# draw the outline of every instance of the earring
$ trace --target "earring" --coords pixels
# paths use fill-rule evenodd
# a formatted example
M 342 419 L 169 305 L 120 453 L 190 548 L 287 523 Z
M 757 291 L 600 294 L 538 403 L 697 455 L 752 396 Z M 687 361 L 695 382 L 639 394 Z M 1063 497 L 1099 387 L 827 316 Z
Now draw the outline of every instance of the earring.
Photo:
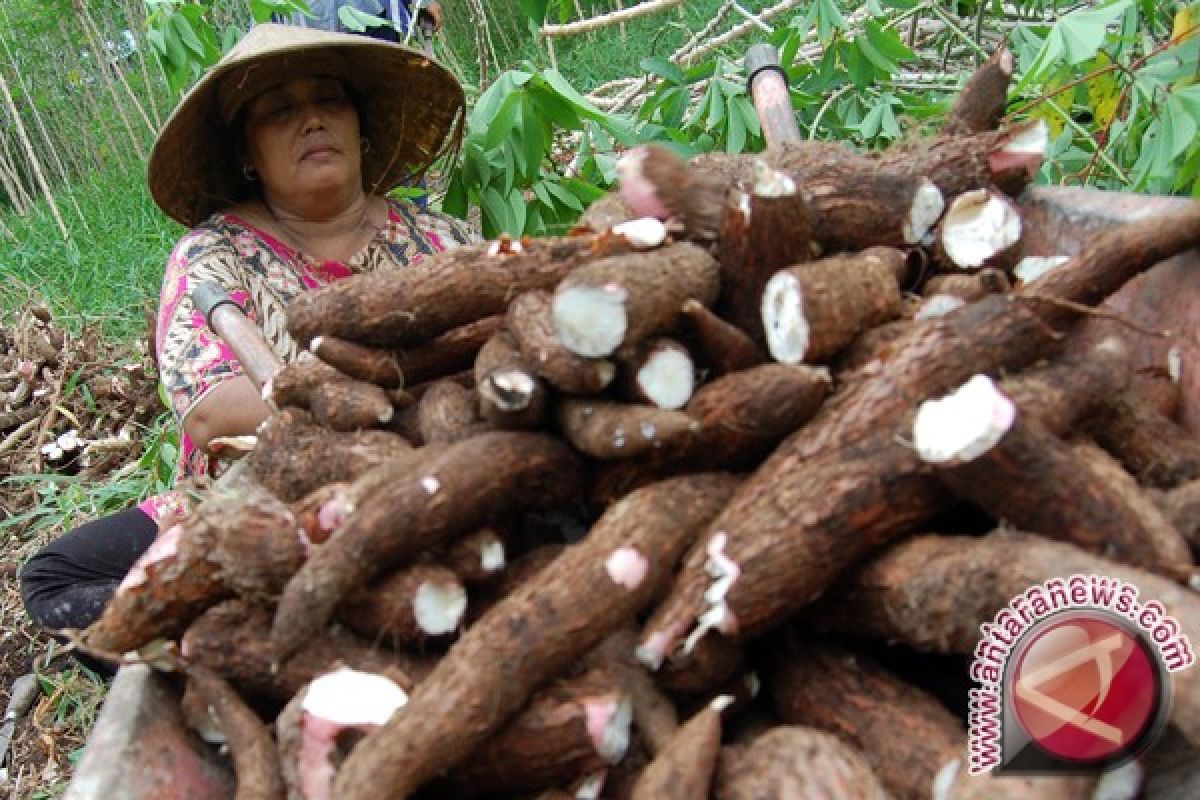
M 257 174 L 253 167 L 248 163 L 243 163 L 241 170 L 242 175 L 247 182 L 254 182 L 257 178 Z
M 370 152 L 371 146 L 370 140 L 364 136 L 360 138 L 360 152 L 364 155 Z

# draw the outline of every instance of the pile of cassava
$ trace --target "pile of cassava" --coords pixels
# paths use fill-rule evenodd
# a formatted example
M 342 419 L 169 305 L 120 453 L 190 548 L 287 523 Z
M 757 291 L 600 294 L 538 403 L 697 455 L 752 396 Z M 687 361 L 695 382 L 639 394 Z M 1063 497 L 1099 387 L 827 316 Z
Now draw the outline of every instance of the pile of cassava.
M 1170 416 L 1180 393 L 1178 370 L 1136 375 L 1120 335 L 1068 349 L 1071 328 L 1136 274 L 1200 242 L 1200 204 L 1094 232 L 1077 252 L 1063 252 L 1058 221 L 1021 194 L 1043 160 L 1047 136 L 1037 123 L 993 130 L 1011 60 L 995 58 L 971 80 L 941 133 L 872 156 L 814 141 L 753 156 L 703 156 L 687 164 L 665 149 L 641 148 L 623 157 L 621 193 L 597 202 L 570 236 L 477 243 L 434 255 L 403 273 L 361 275 L 301 296 L 289 309 L 288 330 L 312 356 L 282 368 L 263 389 L 276 413 L 262 425 L 239 480 L 213 490 L 187 519 L 162 535 L 79 643 L 97 653 L 122 654 L 161 639 L 179 641 L 173 663 L 187 677 L 183 705 L 198 729 L 226 738 L 241 798 L 392 800 L 403 798 L 1088 798 L 1097 779 L 970 777 L 964 718 L 951 712 L 983 623 L 1029 586 L 1062 574 L 1104 574 L 1135 583 L 1200 643 L 1200 596 L 1190 586 L 1200 512 L 1200 447 Z M 1200 669 L 1175 672 L 1171 724 L 1186 741 L 1200 746 Z M 910 668 L 887 654 L 903 645 Z

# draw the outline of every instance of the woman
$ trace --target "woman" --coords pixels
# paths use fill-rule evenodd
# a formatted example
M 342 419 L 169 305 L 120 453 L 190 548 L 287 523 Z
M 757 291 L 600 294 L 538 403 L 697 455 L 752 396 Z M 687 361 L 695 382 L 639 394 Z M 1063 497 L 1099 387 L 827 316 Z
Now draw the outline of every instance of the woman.
M 158 311 L 157 346 L 160 375 L 183 430 L 176 481 L 213 473 L 217 465 L 206 451 L 216 437 L 253 433 L 269 411 L 227 345 L 211 332 L 188 298 L 191 288 L 204 280 L 219 283 L 243 306 L 283 361 L 296 359 L 299 348 L 286 332 L 286 305 L 298 293 L 360 272 L 407 267 L 430 253 L 468 241 L 469 234 L 462 222 L 384 197 L 386 191 L 420 177 L 427 167 L 461 140 L 464 99 L 461 87 L 448 71 L 407 48 L 365 37 L 268 24 L 256 27 L 183 98 L 157 139 L 148 166 L 148 188 L 162 211 L 191 229 L 178 243 L 168 261 Z M 33 557 L 21 571 L 22 594 L 28 614 L 45 629 L 84 628 L 97 618 L 131 565 L 169 521 L 183 512 L 181 495 L 173 493 L 85 525 L 58 538 Z

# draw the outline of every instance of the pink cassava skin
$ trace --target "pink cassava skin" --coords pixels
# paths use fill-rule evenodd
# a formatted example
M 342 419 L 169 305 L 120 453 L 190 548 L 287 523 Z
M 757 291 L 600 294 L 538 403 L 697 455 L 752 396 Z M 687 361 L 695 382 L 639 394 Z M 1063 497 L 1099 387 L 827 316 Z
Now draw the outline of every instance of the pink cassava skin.
M 1025 533 L 997 532 L 981 538 L 924 535 L 898 543 L 849 575 L 813 612 L 810 617 L 818 627 L 900 642 L 923 652 L 973 653 L 979 641 L 981 624 L 989 622 L 1018 595 L 1047 580 L 1074 575 L 1101 575 L 1137 586 L 1139 602 L 1158 601 L 1191 643 L 1186 652 L 1195 659 L 1195 643 L 1200 641 L 1200 595 L 1162 577 L 1084 552 L 1076 546 Z M 1172 673 L 1174 700 L 1171 721 L 1192 744 L 1200 744 L 1200 670 L 1193 667 Z M 1183 649 L 1174 654 L 1183 659 Z
M 505 598 L 463 634 L 430 676 L 418 685 L 405 708 L 352 752 L 335 781 L 335 795 L 343 800 L 402 800 L 423 784 L 468 756 L 522 706 L 536 687 L 559 673 L 650 603 L 694 536 L 728 499 L 738 479 L 727 475 L 703 474 L 664 481 L 633 493 L 609 509 L 582 540 Z
M 192 665 L 187 668 L 188 679 L 215 714 L 228 743 L 237 778 L 237 792 L 234 800 L 284 800 L 286 793 L 278 750 L 269 730 L 256 713 L 246 704 L 226 681 L 207 667 Z
M 497 432 L 481 434 L 437 450 L 364 498 L 337 535 L 319 547 L 283 590 L 270 637 L 278 658 L 285 658 L 330 620 L 339 601 L 353 589 L 387 569 L 447 539 L 470 532 L 497 514 L 529 508 L 550 507 L 580 494 L 584 473 L 581 461 L 563 442 L 542 434 Z
M 709 707 L 701 710 L 678 731 L 665 748 L 642 772 L 634 787 L 632 800 L 690 800 L 707 797 L 720 746 L 721 726 L 720 711 Z

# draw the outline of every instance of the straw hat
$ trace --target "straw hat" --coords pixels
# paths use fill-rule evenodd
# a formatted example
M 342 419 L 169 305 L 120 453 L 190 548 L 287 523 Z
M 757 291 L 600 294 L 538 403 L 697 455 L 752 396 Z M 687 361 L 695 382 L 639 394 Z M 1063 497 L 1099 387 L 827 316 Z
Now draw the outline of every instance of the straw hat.
M 419 175 L 443 153 L 456 147 L 461 137 L 465 99 L 461 85 L 448 70 L 419 53 L 399 45 L 367 37 L 285 25 L 263 24 L 256 26 L 195 84 L 180 102 L 158 136 L 149 160 L 147 179 L 153 199 L 168 216 L 191 228 L 213 213 L 247 197 L 251 190 L 235 153 L 241 151 L 229 124 L 243 106 L 264 90 L 298 74 L 325 74 L 344 80 L 357 101 L 361 131 L 371 144 L 362 157 L 364 188 L 369 194 L 381 194 Z

